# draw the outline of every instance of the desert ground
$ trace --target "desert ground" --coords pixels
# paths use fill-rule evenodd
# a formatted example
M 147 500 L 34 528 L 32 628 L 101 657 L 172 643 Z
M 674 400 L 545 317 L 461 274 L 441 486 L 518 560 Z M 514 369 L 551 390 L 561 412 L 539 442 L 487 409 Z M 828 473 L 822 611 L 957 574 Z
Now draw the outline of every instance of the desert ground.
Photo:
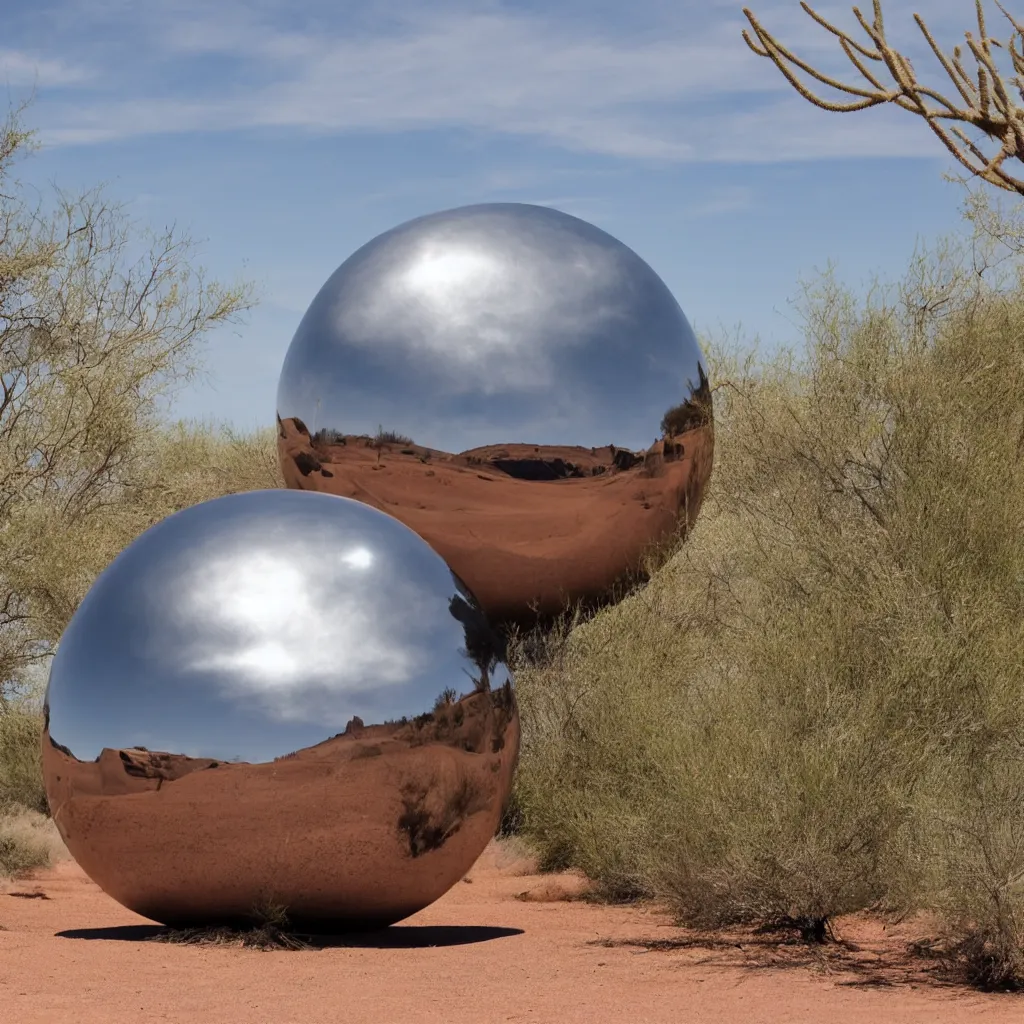
M 1019 1023 L 1024 1013 L 1022 996 L 981 994 L 943 982 L 930 972 L 928 961 L 909 955 L 906 948 L 921 928 L 909 922 L 895 927 L 857 917 L 836 922 L 840 944 L 816 949 L 749 934 L 729 934 L 699 945 L 656 906 L 608 907 L 585 899 L 586 881 L 574 873 L 539 875 L 520 843 L 494 840 L 467 876 L 433 905 L 386 931 L 345 939 L 324 939 L 316 949 L 263 951 L 232 945 L 194 945 L 157 941 L 164 931 L 108 898 L 67 856 L 48 869 L 0 885 L 0 980 L 5 1020 L 25 1024 L 102 1024 L 133 1019 L 193 1024 L 387 1024 L 487 1024 L 510 1021 L 537 1024 L 885 1024 Z

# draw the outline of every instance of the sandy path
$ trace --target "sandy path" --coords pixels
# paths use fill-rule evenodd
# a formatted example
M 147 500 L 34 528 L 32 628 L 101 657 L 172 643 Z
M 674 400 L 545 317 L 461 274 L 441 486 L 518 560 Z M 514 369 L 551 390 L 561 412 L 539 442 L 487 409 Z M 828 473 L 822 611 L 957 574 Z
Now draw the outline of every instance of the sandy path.
M 580 884 L 570 876 L 536 876 L 506 847 L 492 843 L 468 877 L 434 905 L 363 947 L 332 947 L 306 952 L 263 952 L 236 948 L 180 946 L 141 940 L 157 929 L 109 899 L 69 861 L 28 880 L 0 885 L 0 1018 L 19 1024 L 105 1024 L 133 1019 L 201 1024 L 404 1024 L 484 1024 L 513 1021 L 535 1024 L 832 1024 L 1018 1022 L 1024 1018 L 1024 997 L 977 994 L 895 974 L 893 986 L 851 985 L 859 976 L 844 970 L 743 966 L 744 954 L 702 950 L 647 951 L 633 947 L 590 945 L 594 940 L 683 936 L 661 913 L 633 908 L 610 908 L 558 898 Z M 852 923 L 862 949 L 888 942 L 878 926 Z M 44 892 L 50 899 L 18 897 L 10 893 Z

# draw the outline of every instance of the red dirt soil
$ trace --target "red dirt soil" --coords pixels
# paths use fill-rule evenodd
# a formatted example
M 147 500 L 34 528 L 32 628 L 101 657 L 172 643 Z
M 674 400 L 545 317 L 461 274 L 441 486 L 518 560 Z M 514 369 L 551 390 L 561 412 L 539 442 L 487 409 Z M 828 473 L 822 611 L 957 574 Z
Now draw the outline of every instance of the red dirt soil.
M 278 420 L 278 455 L 286 486 L 353 498 L 392 515 L 424 538 L 465 582 L 493 622 L 532 625 L 531 605 L 540 616 L 556 615 L 572 602 L 601 602 L 622 579 L 636 570 L 645 554 L 696 519 L 712 469 L 713 429 L 705 425 L 658 442 L 643 454 L 607 446 L 597 449 L 516 444 L 478 448 L 455 455 L 407 443 L 377 443 L 371 438 L 348 436 L 326 446 L 314 441 L 301 420 Z M 547 472 L 558 478 L 523 478 Z
M 537 876 L 512 843 L 493 842 L 467 877 L 436 903 L 381 935 L 363 937 L 361 946 L 330 946 L 309 951 L 263 952 L 235 947 L 178 945 L 144 940 L 158 929 L 111 900 L 70 860 L 27 878 L 0 884 L 0 1019 L 18 1024 L 99 1024 L 138 1019 L 190 1024 L 484 1024 L 513 1021 L 534 1024 L 926 1024 L 1017 1023 L 1024 1018 L 1024 996 L 980 994 L 936 982 L 905 949 L 914 927 L 884 928 L 879 922 L 860 918 L 839 920 L 836 931 L 859 947 L 821 952 L 751 941 L 725 947 L 646 950 L 642 945 L 601 945 L 603 941 L 687 939 L 657 908 L 609 907 L 568 899 L 585 887 L 573 874 Z

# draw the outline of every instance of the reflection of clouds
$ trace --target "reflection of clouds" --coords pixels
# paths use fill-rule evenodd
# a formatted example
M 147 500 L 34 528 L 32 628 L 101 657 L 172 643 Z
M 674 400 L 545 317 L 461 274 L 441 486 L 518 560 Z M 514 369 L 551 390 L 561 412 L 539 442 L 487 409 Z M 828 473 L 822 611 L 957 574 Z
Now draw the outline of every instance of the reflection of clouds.
M 184 646 L 177 657 L 184 671 L 208 674 L 230 694 L 255 700 L 278 719 L 306 721 L 324 712 L 341 695 L 409 684 L 425 660 L 415 643 L 399 641 L 430 622 L 429 594 L 411 582 L 386 578 L 385 573 L 371 573 L 378 556 L 360 543 L 343 549 L 335 542 L 312 542 L 301 537 L 268 546 L 257 537 L 234 539 L 230 549 L 200 555 L 178 578 L 170 606 L 176 610 L 174 638 Z
M 277 413 L 351 434 L 373 433 L 381 425 L 413 438 L 419 444 L 454 452 L 492 443 L 554 444 L 592 446 L 612 443 L 639 451 L 659 437 L 658 423 L 665 410 L 687 396 L 686 377 L 695 378 L 700 346 L 676 301 L 654 271 L 636 253 L 596 227 L 552 209 L 520 204 L 482 204 L 437 213 L 409 222 L 371 240 L 338 268 L 316 297 L 293 338 L 279 381 Z
M 422 295 L 425 300 L 446 303 L 463 298 L 469 293 L 474 299 L 485 298 L 500 281 L 500 275 L 505 268 L 493 254 L 468 248 L 456 249 L 429 244 L 423 247 L 419 257 L 400 275 L 399 282 L 412 293 Z
M 472 225 L 447 236 L 431 239 L 432 225 L 414 226 L 371 247 L 339 282 L 329 314 L 334 332 L 354 347 L 395 348 L 428 356 L 441 379 L 448 379 L 461 392 L 495 393 L 510 389 L 541 390 L 555 383 L 555 357 L 561 347 L 590 345 L 631 314 L 622 289 L 629 273 L 617 248 L 578 237 L 533 240 L 526 236 L 523 216 L 498 216 L 495 224 Z
M 368 549 L 361 546 L 356 546 L 341 555 L 341 560 L 356 569 L 368 569 L 374 560 L 373 553 Z

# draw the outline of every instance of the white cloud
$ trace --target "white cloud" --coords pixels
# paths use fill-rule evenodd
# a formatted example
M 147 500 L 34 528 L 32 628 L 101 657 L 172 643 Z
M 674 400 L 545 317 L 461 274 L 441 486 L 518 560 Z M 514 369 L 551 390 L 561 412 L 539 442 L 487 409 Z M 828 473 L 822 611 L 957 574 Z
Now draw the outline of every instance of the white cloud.
M 35 57 L 28 53 L 17 50 L 0 49 L 0 76 L 11 86 L 37 86 L 41 88 L 49 88 L 80 84 L 88 81 L 95 76 L 91 70 L 70 64 L 58 58 Z
M 417 647 L 425 634 L 411 630 L 405 617 L 428 628 L 436 622 L 436 602 L 412 581 L 389 579 L 383 595 L 374 553 L 356 541 L 349 549 L 320 551 L 317 542 L 297 536 L 289 547 L 259 552 L 240 562 L 235 549 L 222 553 L 203 551 L 172 585 L 173 593 L 167 603 L 175 609 L 175 656 L 187 671 L 210 674 L 230 695 L 254 700 L 279 720 L 314 721 L 335 703 L 340 693 L 400 687 L 415 678 L 427 655 Z
M 156 133 L 274 128 L 326 133 L 454 128 L 542 139 L 572 150 L 658 162 L 709 160 L 752 162 L 844 156 L 942 156 L 941 148 L 925 129 L 906 131 L 910 114 L 896 110 L 873 111 L 842 117 L 816 110 L 797 96 L 770 62 L 751 53 L 739 35 L 746 23 L 736 8 L 689 3 L 671 12 L 652 2 L 632 10 L 628 32 L 556 6 L 543 15 L 507 11 L 489 3 L 462 10 L 434 6 L 382 12 L 370 4 L 358 23 L 339 24 L 328 9 L 321 18 L 316 0 L 300 19 L 272 3 L 199 5 L 178 0 L 143 13 L 116 6 L 107 11 L 132 38 L 137 59 L 110 73 L 119 89 L 45 105 L 44 142 L 57 145 L 82 144 Z M 792 4 L 765 3 L 756 12 L 766 26 L 800 53 L 827 69 L 855 78 L 835 39 Z M 967 28 L 962 3 L 934 0 L 921 8 L 943 42 L 956 42 Z M 896 13 L 890 33 L 929 76 L 925 46 L 909 17 Z M 857 25 L 847 9 L 820 9 L 851 30 Z M 185 74 L 183 62 L 223 57 L 219 71 L 207 62 Z M 48 72 L 54 85 L 65 64 L 55 55 Z M 157 83 L 158 70 L 171 76 Z
M 714 216 L 724 213 L 732 213 L 750 206 L 754 197 L 753 189 L 746 186 L 729 186 L 713 188 L 701 201 L 683 207 L 682 212 L 683 217 L 689 219 L 695 219 Z
M 349 345 L 379 350 L 394 344 L 397 350 L 410 345 L 412 358 L 421 357 L 451 386 L 453 394 L 464 395 L 469 389 L 483 394 L 504 393 L 510 389 L 544 391 L 551 387 L 559 351 L 606 330 L 609 323 L 629 322 L 631 313 L 622 282 L 626 273 L 621 253 L 585 237 L 560 235 L 544 220 L 526 230 L 498 222 L 505 242 L 500 249 L 480 249 L 478 227 L 456 223 L 447 227 L 443 245 L 415 226 L 380 242 L 353 266 L 331 303 L 316 314 L 332 320 Z M 553 293 L 545 284 L 561 274 L 562 286 Z M 538 234 L 545 239 L 540 254 L 532 245 Z M 489 310 L 488 318 L 481 320 L 480 309 Z M 389 267 L 388 274 L 379 273 L 381 264 Z

